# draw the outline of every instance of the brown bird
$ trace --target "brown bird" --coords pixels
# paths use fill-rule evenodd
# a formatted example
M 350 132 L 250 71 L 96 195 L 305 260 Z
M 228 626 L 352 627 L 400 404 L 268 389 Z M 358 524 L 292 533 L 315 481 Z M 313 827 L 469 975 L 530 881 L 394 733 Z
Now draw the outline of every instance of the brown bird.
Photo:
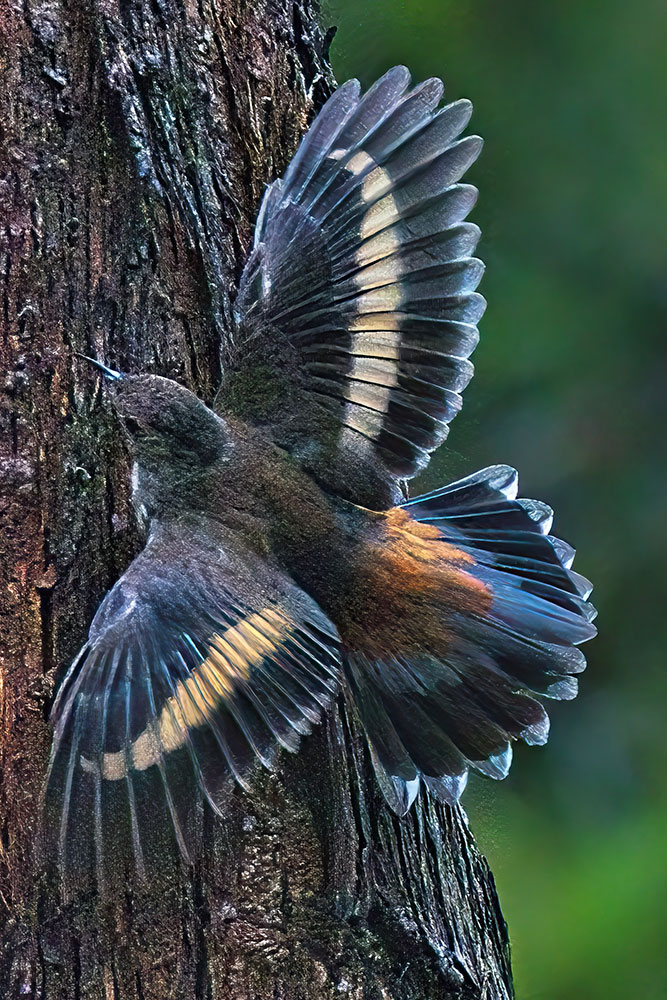
M 102 366 L 133 456 L 133 502 L 147 533 L 146 546 L 103 601 L 91 625 L 89 637 L 61 686 L 53 711 L 54 741 L 46 795 L 47 832 L 65 873 L 88 867 L 101 873 L 115 837 L 127 836 L 139 871 L 144 871 L 151 827 L 164 812 L 183 855 L 189 857 L 192 808 L 201 797 L 219 811 L 232 777 L 245 787 L 255 762 L 271 767 L 278 747 L 293 751 L 345 685 L 362 721 L 381 790 L 392 809 L 405 814 L 424 784 L 445 802 L 457 802 L 471 767 L 494 778 L 506 777 L 513 739 L 543 744 L 549 730 L 544 698 L 571 699 L 585 661 L 577 646 L 595 633 L 589 583 L 570 569 L 574 550 L 549 534 L 553 512 L 542 502 L 516 499 L 518 475 L 507 466 L 493 466 L 427 495 L 406 500 L 405 482 L 424 468 L 460 407 L 485 301 L 476 291 L 484 266 L 473 256 L 480 230 L 464 221 L 478 193 L 459 179 L 481 150 L 479 137 L 458 138 L 470 119 L 470 102 L 460 100 L 438 110 L 443 84 L 432 79 L 410 90 L 408 71 L 397 66 L 362 96 L 355 80 L 337 90 L 314 121 L 285 175 L 267 190 L 257 223 L 254 247 L 244 270 L 226 352 L 229 359 L 214 412 L 183 386 L 159 376 L 122 374 Z

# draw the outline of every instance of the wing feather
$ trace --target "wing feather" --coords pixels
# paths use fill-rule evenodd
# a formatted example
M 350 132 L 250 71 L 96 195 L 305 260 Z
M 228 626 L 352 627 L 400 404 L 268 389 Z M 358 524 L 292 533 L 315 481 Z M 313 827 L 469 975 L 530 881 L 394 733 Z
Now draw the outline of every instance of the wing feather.
M 463 221 L 476 200 L 476 189 L 459 181 L 480 152 L 481 140 L 474 136 L 460 138 L 472 113 L 469 101 L 456 101 L 438 110 L 443 83 L 433 78 L 408 91 L 408 71 L 397 66 L 361 97 L 354 81 L 337 90 L 312 125 L 286 174 L 267 191 L 256 229 L 254 248 L 244 271 L 236 307 L 239 333 L 219 399 L 221 408 L 234 405 L 244 381 L 289 377 L 290 391 L 283 407 L 258 410 L 254 418 L 271 424 L 275 438 L 302 458 L 327 486 L 358 502 L 378 506 L 397 490 L 397 480 L 416 475 L 448 433 L 448 425 L 461 407 L 460 395 L 473 373 L 468 357 L 477 343 L 477 324 L 486 303 L 476 291 L 484 266 L 474 255 L 480 229 Z
M 66 678 L 53 709 L 54 741 L 45 797 L 44 825 L 50 857 L 56 862 L 67 893 L 93 881 L 106 890 L 127 862 L 144 878 L 171 843 L 187 864 L 196 856 L 202 798 L 219 812 L 226 792 L 235 780 L 247 789 L 255 762 L 271 768 L 278 746 L 294 752 L 340 688 L 338 633 L 314 602 L 278 571 L 243 549 L 218 526 L 180 523 L 172 526 L 154 525 L 148 544 L 103 602 L 91 628 L 89 639 Z

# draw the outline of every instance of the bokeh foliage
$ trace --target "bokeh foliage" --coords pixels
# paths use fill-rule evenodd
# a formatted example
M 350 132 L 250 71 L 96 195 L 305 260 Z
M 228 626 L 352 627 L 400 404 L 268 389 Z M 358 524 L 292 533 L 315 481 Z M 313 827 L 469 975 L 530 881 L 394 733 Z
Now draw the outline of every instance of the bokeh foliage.
M 331 0 L 325 14 L 340 27 L 332 51 L 339 80 L 355 75 L 367 85 L 393 63 L 406 62 L 416 79 L 442 75 L 449 100 L 467 95 L 475 103 L 474 129 L 486 138 L 485 150 L 470 176 L 482 193 L 473 217 L 484 231 L 480 252 L 489 267 L 481 289 L 489 300 L 473 380 L 449 441 L 423 478 L 427 487 L 500 460 L 520 468 L 522 495 L 545 499 L 556 508 L 556 532 L 581 548 L 574 568 L 594 579 L 601 636 L 589 645 L 589 664 L 577 702 L 553 707 L 553 735 L 546 749 L 518 750 L 510 778 L 502 785 L 479 780 L 465 798 L 473 827 L 493 866 L 511 933 L 519 1000 L 658 1000 L 667 996 L 667 810 L 665 725 L 667 621 L 666 451 L 667 403 L 667 128 L 664 107 L 667 90 L 667 4 L 662 0 L 562 0 L 558 3 L 516 0 Z

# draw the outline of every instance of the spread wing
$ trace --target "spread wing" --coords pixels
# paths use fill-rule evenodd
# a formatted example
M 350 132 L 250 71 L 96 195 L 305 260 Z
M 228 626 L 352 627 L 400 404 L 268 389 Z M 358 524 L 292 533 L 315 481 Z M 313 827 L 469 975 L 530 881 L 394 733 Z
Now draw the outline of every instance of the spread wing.
M 53 710 L 54 739 L 45 799 L 45 831 L 48 851 L 68 881 L 90 875 L 102 884 L 119 861 L 116 853 L 124 843 L 138 870 L 145 873 L 147 858 L 156 851 L 156 839 L 175 841 L 187 860 L 197 823 L 196 805 L 203 795 L 217 811 L 232 778 L 244 785 L 256 760 L 270 768 L 278 745 L 294 751 L 338 690 L 338 644 L 336 630 L 314 602 L 272 566 L 227 539 L 212 541 L 192 526 L 156 526 L 146 547 L 106 597 L 93 621 L 88 640 L 64 681 Z
M 476 201 L 476 188 L 458 182 L 482 149 L 479 137 L 458 138 L 470 119 L 471 104 L 462 100 L 438 109 L 444 86 L 434 78 L 410 90 L 407 69 L 393 68 L 361 97 L 357 80 L 339 87 L 314 121 L 283 178 L 268 188 L 259 214 L 253 251 L 244 270 L 236 309 L 239 328 L 222 399 L 242 399 L 247 413 L 277 426 L 285 445 L 320 472 L 333 468 L 348 481 L 353 472 L 390 484 L 418 473 L 445 436 L 473 370 L 468 358 L 478 341 L 477 324 L 486 304 L 475 290 L 483 272 L 482 262 L 472 256 L 480 234 L 477 226 L 463 221 Z M 276 405 L 270 406 L 257 388 L 263 380 Z

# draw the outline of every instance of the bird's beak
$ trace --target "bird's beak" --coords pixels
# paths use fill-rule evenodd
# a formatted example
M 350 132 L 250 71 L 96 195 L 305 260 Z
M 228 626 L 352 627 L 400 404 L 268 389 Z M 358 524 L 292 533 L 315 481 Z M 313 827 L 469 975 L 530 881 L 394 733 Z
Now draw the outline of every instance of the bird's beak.
M 124 378 L 123 373 L 112 369 L 97 360 L 75 351 L 75 355 L 95 366 L 107 378 L 114 380 L 120 380 Z

